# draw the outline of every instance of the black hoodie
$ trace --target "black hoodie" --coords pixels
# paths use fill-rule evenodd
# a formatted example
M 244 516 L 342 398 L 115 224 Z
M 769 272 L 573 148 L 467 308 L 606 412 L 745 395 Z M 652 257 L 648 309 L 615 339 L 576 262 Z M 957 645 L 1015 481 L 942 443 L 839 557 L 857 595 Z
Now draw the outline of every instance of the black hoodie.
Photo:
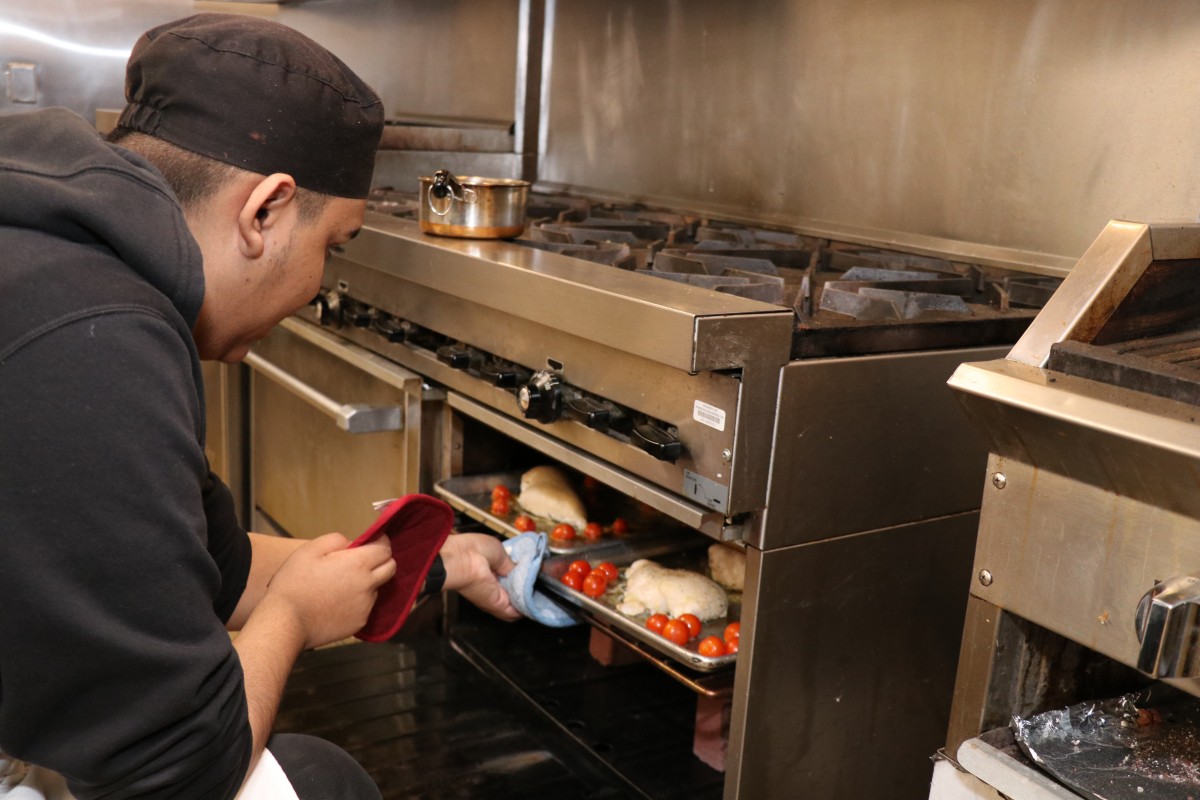
M 201 256 L 176 199 L 159 173 L 141 157 L 103 141 L 85 121 L 67 110 L 52 109 L 0 118 L 0 752 L 62 773 L 79 800 L 98 798 L 227 798 L 235 795 L 250 761 L 251 743 L 242 672 L 224 625 L 244 588 L 249 566 L 249 541 L 234 519 L 228 490 L 209 473 L 203 450 L 204 410 L 199 360 L 191 334 L 204 293 Z

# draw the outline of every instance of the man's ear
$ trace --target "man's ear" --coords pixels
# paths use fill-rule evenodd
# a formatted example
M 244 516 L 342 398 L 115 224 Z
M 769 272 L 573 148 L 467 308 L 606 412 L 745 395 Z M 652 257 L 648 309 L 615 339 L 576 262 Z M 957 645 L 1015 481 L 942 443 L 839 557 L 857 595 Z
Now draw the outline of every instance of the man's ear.
M 264 178 L 253 187 L 238 214 L 238 247 L 243 256 L 249 258 L 260 258 L 266 250 L 265 234 L 284 223 L 283 212 L 293 206 L 296 198 L 296 184 L 291 175 L 276 173 Z

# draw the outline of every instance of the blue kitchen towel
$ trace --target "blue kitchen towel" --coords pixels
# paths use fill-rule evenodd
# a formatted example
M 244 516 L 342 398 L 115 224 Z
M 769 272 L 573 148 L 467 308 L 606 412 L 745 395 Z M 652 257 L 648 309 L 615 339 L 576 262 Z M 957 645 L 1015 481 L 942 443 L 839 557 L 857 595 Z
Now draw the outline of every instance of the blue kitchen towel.
M 578 624 L 578 620 L 535 587 L 536 581 L 547 547 L 547 539 L 544 533 L 527 532 L 505 541 L 503 547 L 516 564 L 509 574 L 500 578 L 500 582 L 507 592 L 512 603 L 524 616 L 551 627 L 565 627 Z

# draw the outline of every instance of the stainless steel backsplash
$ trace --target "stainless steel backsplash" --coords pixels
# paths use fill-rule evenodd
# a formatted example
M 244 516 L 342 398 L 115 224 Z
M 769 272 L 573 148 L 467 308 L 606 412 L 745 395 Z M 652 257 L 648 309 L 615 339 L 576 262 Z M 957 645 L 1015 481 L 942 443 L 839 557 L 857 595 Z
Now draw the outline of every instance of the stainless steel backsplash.
M 403 2 L 388 0 L 312 0 L 292 3 L 206 2 L 195 0 L 0 0 L 0 68 L 11 62 L 36 63 L 40 93 L 37 105 L 14 103 L 8 93 L 0 93 L 0 114 L 53 105 L 70 107 L 92 120 L 96 109 L 123 107 L 123 73 L 128 51 L 141 32 L 160 23 L 202 11 L 231 11 L 267 16 L 296 28 L 328 47 L 372 85 L 381 96 L 389 117 L 414 115 L 505 122 L 513 121 L 518 29 L 518 0 L 450 0 Z
M 1071 265 L 1110 219 L 1196 219 L 1200 201 L 1200 16 L 1188 0 L 1108 0 L 756 0 L 744 3 L 704 0 L 662 2 L 559 0 L 553 4 L 552 70 L 543 106 L 541 180 L 573 186 L 591 187 L 865 239 L 940 247 L 1060 269 Z
M 1200 203 L 1200 19 L 1191 0 L 856 0 L 758 0 L 735 4 L 717 0 L 545 0 L 547 32 L 537 174 L 543 185 L 635 199 L 904 248 L 959 253 L 965 258 L 1054 272 L 1067 270 L 1110 218 L 1145 220 L 1196 219 Z M 87 114 L 121 105 L 122 50 L 149 25 L 211 7 L 271 14 L 331 47 L 380 91 L 391 114 L 510 121 L 516 117 L 521 0 L 312 0 L 296 3 L 210 3 L 187 0 L 42 0 L 0 0 L 0 63 L 37 63 L 41 104 L 66 105 Z M 68 42 L 119 51 L 79 53 L 36 40 L 12 26 L 23 26 Z M 0 113 L 32 107 L 0 96 Z

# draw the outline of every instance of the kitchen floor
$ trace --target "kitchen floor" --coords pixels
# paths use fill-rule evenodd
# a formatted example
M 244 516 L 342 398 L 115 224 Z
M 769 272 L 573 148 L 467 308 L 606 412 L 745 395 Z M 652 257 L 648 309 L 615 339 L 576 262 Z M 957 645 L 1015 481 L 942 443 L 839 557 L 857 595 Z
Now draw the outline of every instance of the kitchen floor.
M 650 665 L 638 663 L 604 667 L 588 655 L 588 628 L 552 630 L 527 621 L 501 625 L 468 609 L 455 625 L 453 638 L 433 633 L 387 644 L 348 644 L 305 653 L 294 668 L 277 720 L 277 731 L 312 733 L 335 742 L 352 754 L 376 780 L 386 800 L 473 798 L 628 798 L 721 797 L 722 776 L 690 754 L 696 697 Z

